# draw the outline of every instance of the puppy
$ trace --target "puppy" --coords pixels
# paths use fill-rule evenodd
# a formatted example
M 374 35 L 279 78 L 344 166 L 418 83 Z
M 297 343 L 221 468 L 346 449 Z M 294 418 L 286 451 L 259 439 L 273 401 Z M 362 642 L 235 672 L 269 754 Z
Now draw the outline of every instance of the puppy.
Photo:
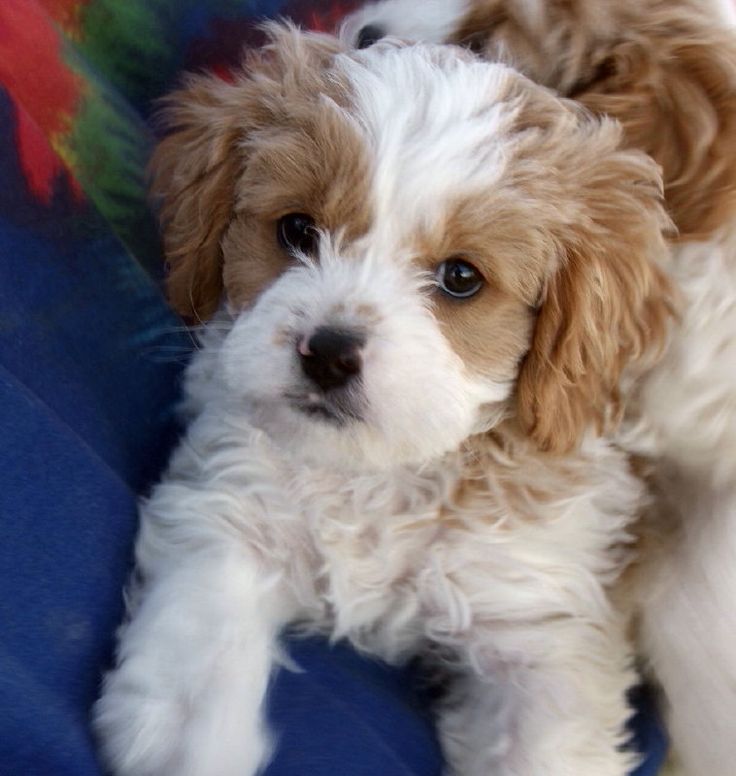
M 736 5 L 728 0 L 588 0 L 584 2 L 545 0 L 451 0 L 440 2 L 390 0 L 365 7 L 348 20 L 342 33 L 351 43 L 366 46 L 389 33 L 413 39 L 462 43 L 489 59 L 509 62 L 534 79 L 576 99 L 598 114 L 616 117 L 623 125 L 626 146 L 648 151 L 663 167 L 667 207 L 678 229 L 670 272 L 684 298 L 682 320 L 662 362 L 628 392 L 628 423 L 620 441 L 630 452 L 649 459 L 659 503 L 640 528 L 648 538 L 642 547 L 640 575 L 630 590 L 641 613 L 641 645 L 665 690 L 671 734 L 689 775 L 730 776 L 736 761 L 736 604 L 736 230 Z
M 112 772 L 140 776 L 247 776 L 267 762 L 271 746 L 262 713 L 269 676 L 281 663 L 278 633 L 290 623 L 342 640 L 389 662 L 441 653 L 454 682 L 436 717 L 450 773 L 459 776 L 624 776 L 637 759 L 626 745 L 627 691 L 634 680 L 625 620 L 608 595 L 629 560 L 630 527 L 646 496 L 625 455 L 596 433 L 616 422 L 618 382 L 649 367 L 666 339 L 673 297 L 661 265 L 668 258 L 658 167 L 641 152 L 622 150 L 622 127 L 557 97 L 504 65 L 484 63 L 457 47 L 385 44 L 351 52 L 333 38 L 272 25 L 270 45 L 250 55 L 232 84 L 195 76 L 167 102 L 170 132 L 153 160 L 155 191 L 160 195 L 171 299 L 181 313 L 204 319 L 218 313 L 190 367 L 186 388 L 191 424 L 162 481 L 142 505 L 129 619 L 120 631 L 116 668 L 106 677 L 94 720 Z M 549 455 L 543 448 L 570 448 L 566 456 Z

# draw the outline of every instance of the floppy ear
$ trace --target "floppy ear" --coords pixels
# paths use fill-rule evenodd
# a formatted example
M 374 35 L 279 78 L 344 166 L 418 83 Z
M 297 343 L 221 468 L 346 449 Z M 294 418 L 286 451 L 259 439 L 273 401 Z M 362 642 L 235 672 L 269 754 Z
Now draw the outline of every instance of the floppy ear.
M 223 292 L 222 270 L 223 266 L 222 239 L 233 217 L 237 183 L 247 165 L 247 140 L 255 131 L 274 125 L 284 113 L 283 105 L 290 101 L 290 96 L 315 88 L 315 77 L 339 48 L 339 44 L 328 36 L 302 33 L 292 25 L 271 23 L 262 26 L 270 42 L 260 50 L 248 52 L 232 83 L 210 75 L 189 75 L 183 87 L 164 99 L 160 118 L 168 133 L 155 150 L 150 165 L 152 196 L 158 201 L 165 253 L 169 267 L 167 289 L 172 306 L 182 315 L 189 318 L 206 319 L 216 311 Z
M 530 351 L 521 367 L 517 396 L 519 415 L 523 426 L 543 451 L 563 452 L 576 446 L 591 423 L 601 430 L 618 417 L 618 385 L 626 365 L 657 353 L 664 345 L 668 322 L 674 310 L 672 290 L 660 265 L 668 253 L 662 232 L 670 225 L 661 203 L 661 183 L 656 165 L 645 155 L 633 152 L 597 150 L 589 146 L 587 155 L 581 147 L 576 174 L 579 208 L 577 217 L 558 233 L 559 263 L 544 287 Z
M 661 8 L 652 12 L 649 30 L 637 39 L 614 46 L 598 70 L 604 75 L 582 88 L 574 97 L 598 114 L 616 117 L 625 129 L 627 145 L 647 152 L 662 166 L 667 204 L 681 237 L 688 239 L 708 238 L 713 231 L 736 217 L 736 42 L 731 31 L 716 28 L 713 22 L 692 8 L 671 10 L 663 3 Z
M 162 227 L 165 254 L 168 262 L 167 291 L 172 305 L 182 316 L 204 319 L 215 313 L 222 293 L 222 256 L 220 242 L 232 215 L 235 184 L 243 163 L 236 144 L 246 128 L 238 126 L 231 108 L 233 86 L 213 76 L 190 76 L 183 87 L 166 98 L 161 116 L 169 132 L 155 150 L 150 166 L 152 180 L 151 193 L 160 203 L 159 215 Z

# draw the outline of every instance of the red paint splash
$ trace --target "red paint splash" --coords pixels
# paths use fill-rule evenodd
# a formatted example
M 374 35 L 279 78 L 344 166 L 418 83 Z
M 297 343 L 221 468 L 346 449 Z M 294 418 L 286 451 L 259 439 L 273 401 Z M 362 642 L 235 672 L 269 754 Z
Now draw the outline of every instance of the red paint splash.
M 62 169 L 62 162 L 49 146 L 70 132 L 73 120 L 82 96 L 83 82 L 62 59 L 62 41 L 49 16 L 36 0 L 3 0 L 0 4 L 0 84 L 8 93 L 18 108 L 16 138 L 21 166 L 26 175 L 30 190 L 45 202 L 50 200 L 54 181 Z
M 54 191 L 54 184 L 60 176 L 66 174 L 73 194 L 77 201 L 84 200 L 84 195 L 76 180 L 68 173 L 57 153 L 53 150 L 44 134 L 23 108 L 16 106 L 16 127 L 15 140 L 20 166 L 30 191 L 34 197 L 46 205 L 50 204 Z

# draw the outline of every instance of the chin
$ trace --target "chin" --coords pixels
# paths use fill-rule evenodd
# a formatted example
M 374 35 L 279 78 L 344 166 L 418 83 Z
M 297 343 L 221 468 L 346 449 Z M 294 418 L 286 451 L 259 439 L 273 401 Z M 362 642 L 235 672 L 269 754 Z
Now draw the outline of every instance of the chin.
M 263 710 L 270 674 L 279 667 L 279 633 L 295 623 L 392 663 L 444 655 L 452 667 L 448 700 L 434 709 L 449 774 L 625 776 L 637 758 L 626 745 L 627 692 L 635 681 L 627 614 L 609 594 L 630 566 L 633 527 L 648 498 L 625 453 L 608 439 L 620 414 L 621 386 L 651 368 L 660 356 L 672 324 L 673 294 L 667 275 L 670 257 L 659 167 L 644 153 L 626 148 L 622 126 L 557 96 L 508 66 L 483 62 L 459 47 L 383 41 L 357 52 L 336 38 L 275 24 L 265 50 L 250 53 L 232 82 L 194 75 L 168 99 L 163 119 L 170 129 L 152 158 L 153 183 L 169 265 L 168 294 L 181 315 L 206 322 L 185 386 L 189 428 L 165 475 L 141 507 L 134 592 L 119 636 L 117 665 L 107 676 L 93 715 L 103 756 L 114 774 L 246 776 L 260 772 L 272 749 Z

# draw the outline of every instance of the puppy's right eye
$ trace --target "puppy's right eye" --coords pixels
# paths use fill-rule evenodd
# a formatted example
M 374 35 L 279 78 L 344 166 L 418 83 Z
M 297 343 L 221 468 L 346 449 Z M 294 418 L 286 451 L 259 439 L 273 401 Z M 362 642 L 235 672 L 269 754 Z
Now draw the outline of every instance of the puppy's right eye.
M 436 282 L 439 289 L 448 296 L 458 299 L 466 299 L 472 297 L 480 291 L 484 283 L 483 277 L 477 268 L 468 262 L 458 258 L 445 260 L 436 269 Z
M 312 256 L 316 251 L 318 240 L 318 233 L 312 218 L 304 213 L 291 213 L 280 218 L 277 224 L 277 234 L 279 242 L 283 249 L 292 255 L 299 253 Z

